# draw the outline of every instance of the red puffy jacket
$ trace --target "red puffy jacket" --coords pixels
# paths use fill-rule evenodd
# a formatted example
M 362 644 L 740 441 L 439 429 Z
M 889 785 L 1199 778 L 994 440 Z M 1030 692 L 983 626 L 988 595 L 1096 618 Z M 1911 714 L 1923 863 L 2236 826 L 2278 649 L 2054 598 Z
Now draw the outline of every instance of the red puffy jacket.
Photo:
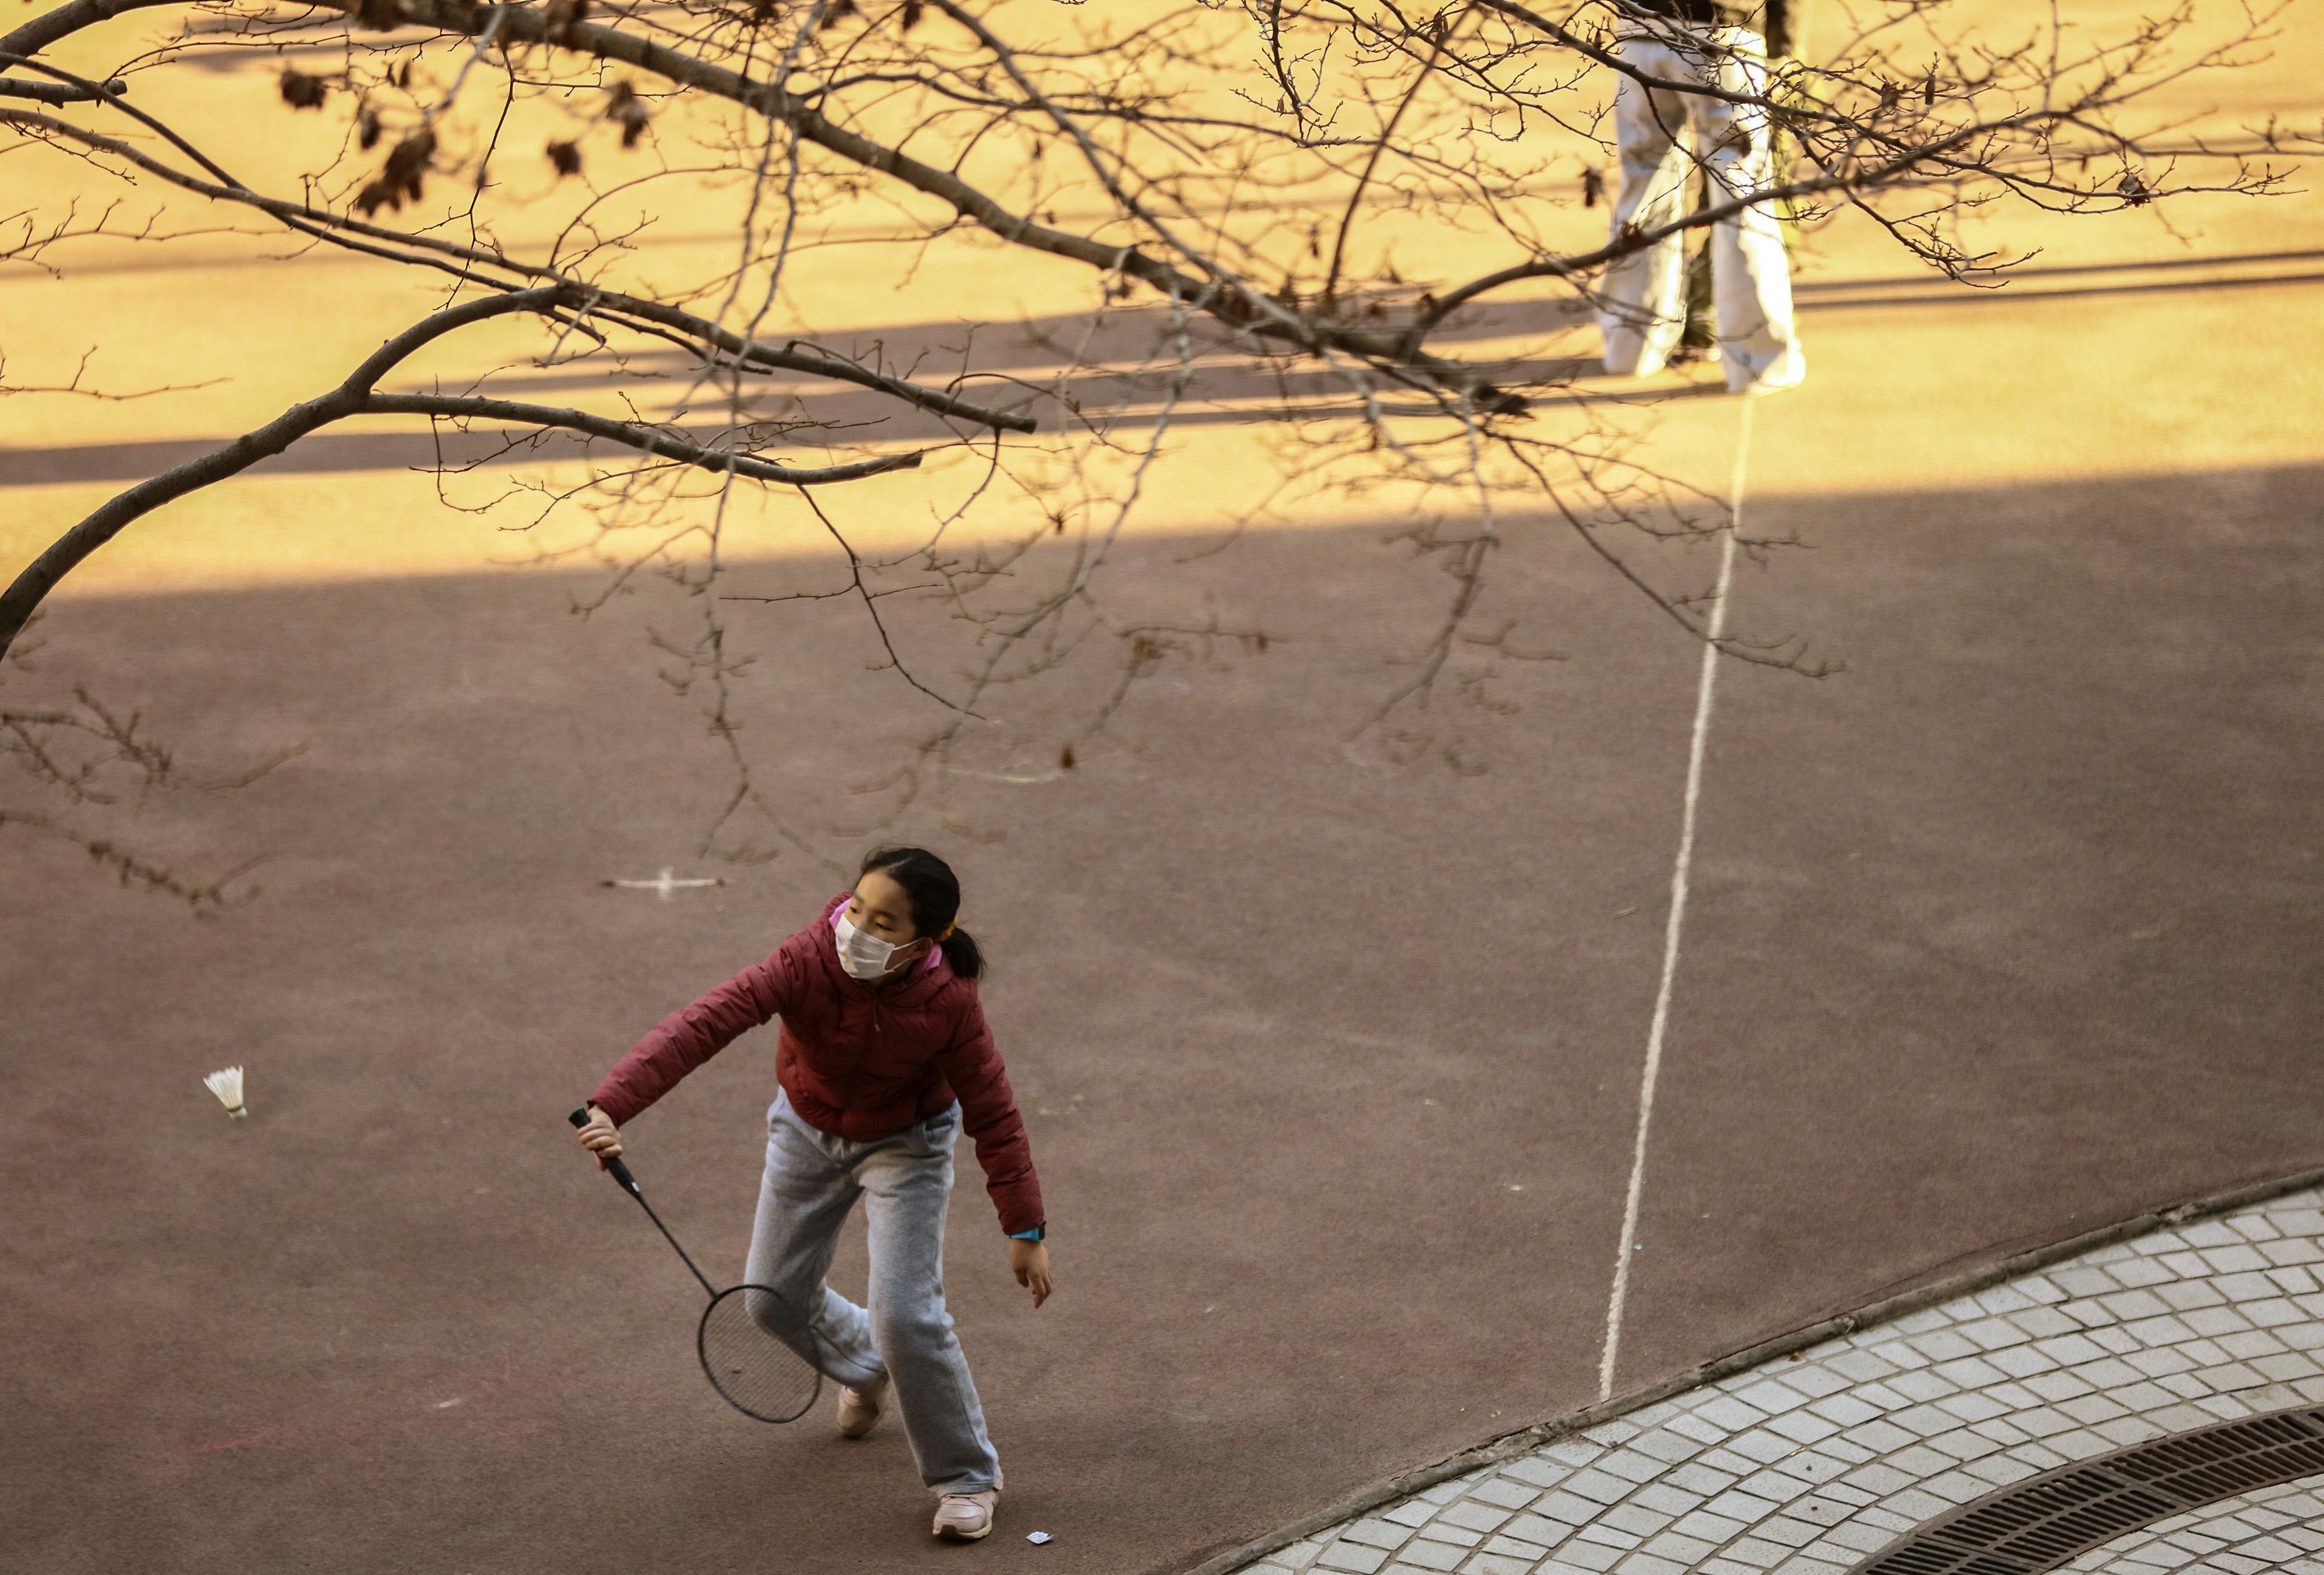
M 628 1122 L 742 1033 L 779 1016 L 776 1074 L 797 1115 L 817 1129 L 856 1142 L 876 1141 L 944 1109 L 957 1098 L 1004 1232 L 1019 1233 L 1046 1224 L 1025 1126 L 983 1014 L 975 986 L 939 960 L 879 991 L 846 975 L 838 959 L 829 916 L 847 900 L 844 893 L 827 904 L 819 922 L 787 938 L 770 956 L 662 1020 L 606 1075 L 591 1099 L 618 1125 Z

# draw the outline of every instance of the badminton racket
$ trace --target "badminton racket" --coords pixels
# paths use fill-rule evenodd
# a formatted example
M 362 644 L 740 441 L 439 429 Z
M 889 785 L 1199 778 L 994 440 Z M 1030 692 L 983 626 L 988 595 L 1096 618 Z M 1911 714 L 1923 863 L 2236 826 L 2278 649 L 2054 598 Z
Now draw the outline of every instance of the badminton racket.
M 819 1363 L 812 1358 L 821 1348 L 807 1320 L 795 1316 L 780 1292 L 763 1285 L 743 1284 L 716 1289 L 651 1208 L 626 1164 L 618 1156 L 603 1161 L 605 1171 L 644 1210 L 710 1298 L 697 1328 L 696 1350 L 705 1375 L 720 1396 L 742 1414 L 770 1423 L 789 1422 L 807 1413 L 818 1398 L 823 1380 Z M 770 1331 L 770 1321 L 797 1330 L 806 1355 Z M 569 1121 L 576 1129 L 586 1126 L 590 1116 L 586 1106 L 571 1112 Z

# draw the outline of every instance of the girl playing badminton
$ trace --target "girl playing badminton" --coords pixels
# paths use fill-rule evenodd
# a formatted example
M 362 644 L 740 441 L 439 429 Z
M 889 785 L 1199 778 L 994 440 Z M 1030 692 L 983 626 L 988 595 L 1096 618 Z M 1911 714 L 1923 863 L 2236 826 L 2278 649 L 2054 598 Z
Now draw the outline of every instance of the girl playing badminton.
M 1026 1131 L 979 1003 L 980 949 L 955 923 L 961 890 L 951 868 L 924 848 L 883 848 L 866 857 L 853 890 L 832 898 L 817 922 L 786 939 L 772 955 L 666 1018 L 626 1054 L 595 1090 L 579 1141 L 604 1161 L 622 1153 L 617 1129 L 742 1033 L 779 1017 L 778 1096 L 769 1111 L 766 1162 L 745 1280 L 779 1291 L 817 1338 L 775 1329 L 842 1385 L 837 1418 L 841 1436 L 858 1439 L 873 1429 L 892 1381 L 905 1431 L 925 1482 L 938 1495 L 935 1534 L 970 1541 L 989 1533 L 1002 1475 L 942 1291 L 942 1247 L 955 1137 L 966 1127 L 1009 1241 L 1011 1269 L 1039 1307 L 1053 1289 L 1043 1208 Z M 866 1198 L 871 1269 L 868 1311 L 824 1284 L 842 1223 L 859 1197 Z

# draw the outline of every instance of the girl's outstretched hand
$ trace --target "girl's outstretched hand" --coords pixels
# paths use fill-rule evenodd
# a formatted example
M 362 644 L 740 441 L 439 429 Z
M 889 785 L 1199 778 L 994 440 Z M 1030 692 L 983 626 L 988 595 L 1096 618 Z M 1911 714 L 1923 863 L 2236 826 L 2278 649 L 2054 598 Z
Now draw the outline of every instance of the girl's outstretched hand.
M 1047 1299 L 1053 1289 L 1052 1271 L 1046 1246 L 1038 1241 L 1011 1238 L 1010 1245 L 1011 1268 L 1019 1283 L 1032 1290 L 1036 1309 Z
M 622 1151 L 614 1123 L 602 1109 L 591 1104 L 588 1107 L 589 1119 L 586 1125 L 578 1129 L 579 1143 L 597 1157 L 601 1169 L 604 1168 L 605 1161 L 620 1157 Z

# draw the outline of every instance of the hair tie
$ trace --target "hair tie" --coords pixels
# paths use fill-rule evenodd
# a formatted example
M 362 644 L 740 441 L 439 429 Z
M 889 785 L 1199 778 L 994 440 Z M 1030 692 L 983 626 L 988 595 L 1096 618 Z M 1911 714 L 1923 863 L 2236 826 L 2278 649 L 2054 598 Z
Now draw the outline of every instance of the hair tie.
M 939 944 L 952 938 L 956 927 L 956 924 L 948 924 L 941 935 L 937 938 Z

